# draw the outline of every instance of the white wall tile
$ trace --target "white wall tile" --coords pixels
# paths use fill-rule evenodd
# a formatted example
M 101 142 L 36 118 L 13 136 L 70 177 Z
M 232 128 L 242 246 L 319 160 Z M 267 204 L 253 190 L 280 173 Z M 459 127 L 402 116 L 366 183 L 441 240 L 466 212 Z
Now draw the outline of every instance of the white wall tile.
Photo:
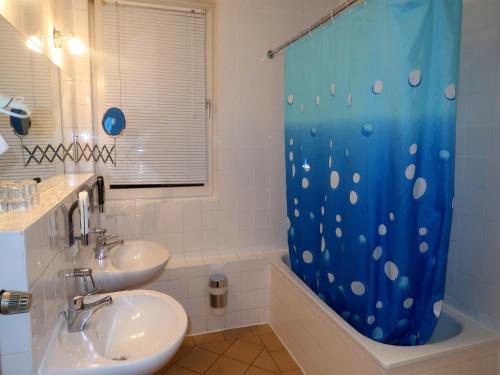
M 110 212 L 110 214 L 114 213 L 117 216 L 135 216 L 136 214 L 136 204 L 135 200 L 123 200 L 121 201 L 111 201 L 108 203 L 106 203 L 106 206 L 110 205 L 112 212 Z
M 252 325 L 257 324 L 261 322 L 261 309 L 257 308 L 252 309 L 244 310 L 243 309 L 242 323 L 244 326 L 247 325 Z
M 188 280 L 186 279 L 177 279 L 175 280 L 170 280 L 166 282 L 167 284 L 167 290 L 169 295 L 176 299 L 184 299 L 188 297 L 189 297 L 188 290 Z
M 128 216 L 116 216 L 116 230 L 120 236 L 124 239 L 136 239 L 137 237 L 139 226 L 142 226 L 142 217 L 138 217 L 134 215 Z
M 166 220 L 166 228 L 167 234 L 172 233 L 176 233 L 183 232 L 183 221 L 184 223 L 183 214 L 183 208 L 182 201 L 178 200 L 169 201 L 165 202 Z
M 228 294 L 228 300 L 227 311 L 229 312 L 233 312 L 242 310 L 243 306 L 243 296 L 241 292 L 237 291 L 230 291 L 235 289 L 232 289 L 231 288 Z
M 192 231 L 194 232 L 184 231 L 183 234 L 183 240 L 185 256 L 193 258 L 194 257 L 201 257 L 202 253 L 202 231 Z
M 191 199 L 183 201 L 183 230 L 186 232 L 190 232 L 201 231 L 202 227 L 202 204 L 201 200 L 195 199 Z
M 208 312 L 208 300 L 205 294 L 204 296 L 189 298 L 187 300 L 187 307 L 186 311 L 189 317 L 202 317 L 207 316 Z
M 482 0 L 464 2 L 460 75 L 460 96 L 458 102 L 457 154 L 455 187 L 456 193 L 452 241 L 450 245 L 446 292 L 448 301 L 463 311 L 500 332 L 500 301 L 492 296 L 500 281 L 497 275 L 500 269 L 497 234 L 500 227 L 500 127 L 498 127 L 500 82 L 500 22 L 497 17 L 492 17 L 490 13 L 500 11 L 499 2 Z
M 197 334 L 207 332 L 207 327 L 206 316 L 202 316 L 204 317 L 190 317 L 189 320 L 189 329 L 191 334 Z
M 136 216 L 142 216 L 143 220 L 143 226 L 138 233 L 161 234 L 166 233 L 166 228 L 165 211 L 163 205 L 163 201 L 159 200 L 137 200 L 135 207 L 135 212 Z
M 24 249 L 24 243 L 25 239 L 21 233 L 13 232 L 2 233 L 2 251 L 9 254 L 8 263 L 9 261 L 9 267 L 4 267 L 0 273 L 0 282 L 3 289 L 18 290 L 28 290 L 28 277 L 26 273 L 24 253 L 18 249 Z M 4 256 L 3 261 L 7 260 Z
M 2 351 L 2 355 L 7 354 L 26 352 L 30 350 L 31 340 L 31 328 L 29 314 L 20 314 L 16 315 L 0 315 L 0 328 L 2 332 L 0 336 L 0 346 Z
M 229 312 L 225 314 L 224 318 L 225 322 L 225 329 L 237 328 L 242 326 L 242 316 L 243 314 L 241 310 L 230 312 Z
M 188 281 L 188 297 L 202 297 L 207 295 L 208 294 L 207 283 L 207 278 L 204 276 L 189 276 Z
M 2 374 L 17 375 L 24 375 L 33 373 L 33 369 L 31 359 L 31 352 L 23 352 L 25 353 L 20 353 L 5 355 L 0 356 L 0 371 Z
M 223 330 L 225 327 L 225 318 L 224 316 L 220 316 L 208 315 L 206 319 L 206 323 L 207 331 L 216 331 Z
M 207 265 L 187 265 L 189 261 L 183 261 L 186 266 L 180 267 L 168 266 L 162 276 L 156 281 L 145 286 L 143 288 L 159 291 L 170 295 L 182 303 L 188 315 L 190 323 L 190 333 L 201 333 L 214 330 L 237 327 L 269 321 L 269 290 L 270 268 L 267 258 L 255 260 L 255 256 L 248 255 L 244 258 L 254 260 L 244 260 L 237 257 L 225 257 L 220 259 L 228 261 L 224 263 L 215 263 Z M 216 273 L 224 273 L 228 278 L 228 293 L 226 313 L 221 316 L 214 316 L 209 305 L 208 282 L 208 276 Z M 240 274 L 245 274 L 252 288 L 242 289 Z M 241 273 L 242 269 L 247 270 Z M 260 279 L 265 281 L 256 281 Z
M 172 280 L 186 278 L 187 276 L 187 269 L 183 267 L 179 267 L 181 268 L 168 268 L 164 273 L 161 279 Z
M 168 233 L 166 236 L 166 246 L 170 253 L 172 259 L 184 259 L 183 233 Z

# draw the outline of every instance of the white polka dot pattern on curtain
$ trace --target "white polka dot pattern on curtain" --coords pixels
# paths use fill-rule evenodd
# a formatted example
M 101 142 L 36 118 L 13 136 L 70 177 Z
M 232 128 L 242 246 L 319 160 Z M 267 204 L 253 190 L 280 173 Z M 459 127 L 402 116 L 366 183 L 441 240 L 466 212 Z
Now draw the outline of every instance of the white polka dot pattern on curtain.
M 394 50 L 391 43 L 380 45 L 380 40 L 393 38 L 390 28 L 382 27 L 390 14 L 397 11 L 384 2 L 368 1 L 363 10 L 355 10 L 310 38 L 303 39 L 286 52 L 285 75 L 285 109 L 287 201 L 288 210 L 287 227 L 292 269 L 327 303 L 363 334 L 377 341 L 403 345 L 423 344 L 430 336 L 435 320 L 441 313 L 444 290 L 445 268 L 453 199 L 454 122 L 456 113 L 458 41 L 455 34 L 447 34 L 447 48 L 429 34 L 405 30 L 404 35 L 412 34 L 416 37 L 406 50 Z M 429 6 L 441 17 L 458 14 L 452 3 L 441 4 L 432 2 Z M 348 19 L 355 16 L 363 18 L 366 28 L 373 26 L 371 35 L 350 29 Z M 424 297 L 417 292 L 422 280 L 434 280 L 435 285 L 427 285 L 433 294 Z M 421 16 L 423 30 L 431 30 L 440 19 Z M 412 48 L 442 56 L 446 61 L 429 59 L 412 52 Z M 422 318 L 412 319 L 416 311 L 424 311 Z M 460 24 L 452 17 L 450 22 L 459 30 Z M 370 53 L 374 44 L 378 46 L 377 54 Z

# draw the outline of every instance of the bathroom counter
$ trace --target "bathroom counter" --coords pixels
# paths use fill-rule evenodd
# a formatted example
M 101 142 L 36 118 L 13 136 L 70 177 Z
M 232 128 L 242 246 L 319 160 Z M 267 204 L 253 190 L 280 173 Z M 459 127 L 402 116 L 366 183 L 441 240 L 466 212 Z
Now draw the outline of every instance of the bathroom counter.
M 79 188 L 93 177 L 93 174 L 88 173 L 84 174 L 74 174 L 58 175 L 50 178 L 38 184 L 38 188 L 40 196 L 40 203 L 37 207 L 24 210 L 20 210 L 10 211 L 6 213 L 0 213 L 0 232 L 20 232 L 25 230 L 71 194 L 74 190 Z

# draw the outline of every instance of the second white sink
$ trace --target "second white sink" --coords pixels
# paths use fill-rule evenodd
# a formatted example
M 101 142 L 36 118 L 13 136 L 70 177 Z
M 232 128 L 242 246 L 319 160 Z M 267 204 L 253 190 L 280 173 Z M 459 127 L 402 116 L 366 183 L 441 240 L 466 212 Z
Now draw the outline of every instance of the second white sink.
M 123 245 L 111 249 L 107 254 L 107 258 L 100 260 L 96 259 L 92 259 L 90 266 L 93 271 L 94 278 L 97 284 L 107 292 L 111 292 L 133 288 L 150 281 L 161 274 L 167 263 L 170 256 L 169 251 L 165 248 L 154 242 L 148 241 L 133 241 L 125 241 Z
M 39 373 L 41 375 L 65 375 L 69 374 L 80 375 L 125 375 L 152 374 L 168 362 L 173 356 L 181 344 L 186 331 L 188 322 L 186 313 L 180 304 L 169 296 L 158 292 L 135 290 L 108 294 L 114 299 L 112 303 L 97 310 L 87 323 L 82 332 L 68 332 L 65 319 L 61 317 L 56 329 L 52 336 Z M 103 294 L 85 298 L 90 302 L 94 299 L 102 298 Z

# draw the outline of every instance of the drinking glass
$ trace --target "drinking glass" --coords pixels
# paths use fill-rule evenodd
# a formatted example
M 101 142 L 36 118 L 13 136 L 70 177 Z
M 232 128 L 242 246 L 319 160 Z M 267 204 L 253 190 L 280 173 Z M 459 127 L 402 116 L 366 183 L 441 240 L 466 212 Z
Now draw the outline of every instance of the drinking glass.
M 8 186 L 8 204 L 9 210 L 24 209 L 28 208 L 28 202 L 26 199 L 23 185 L 20 183 L 9 183 Z

